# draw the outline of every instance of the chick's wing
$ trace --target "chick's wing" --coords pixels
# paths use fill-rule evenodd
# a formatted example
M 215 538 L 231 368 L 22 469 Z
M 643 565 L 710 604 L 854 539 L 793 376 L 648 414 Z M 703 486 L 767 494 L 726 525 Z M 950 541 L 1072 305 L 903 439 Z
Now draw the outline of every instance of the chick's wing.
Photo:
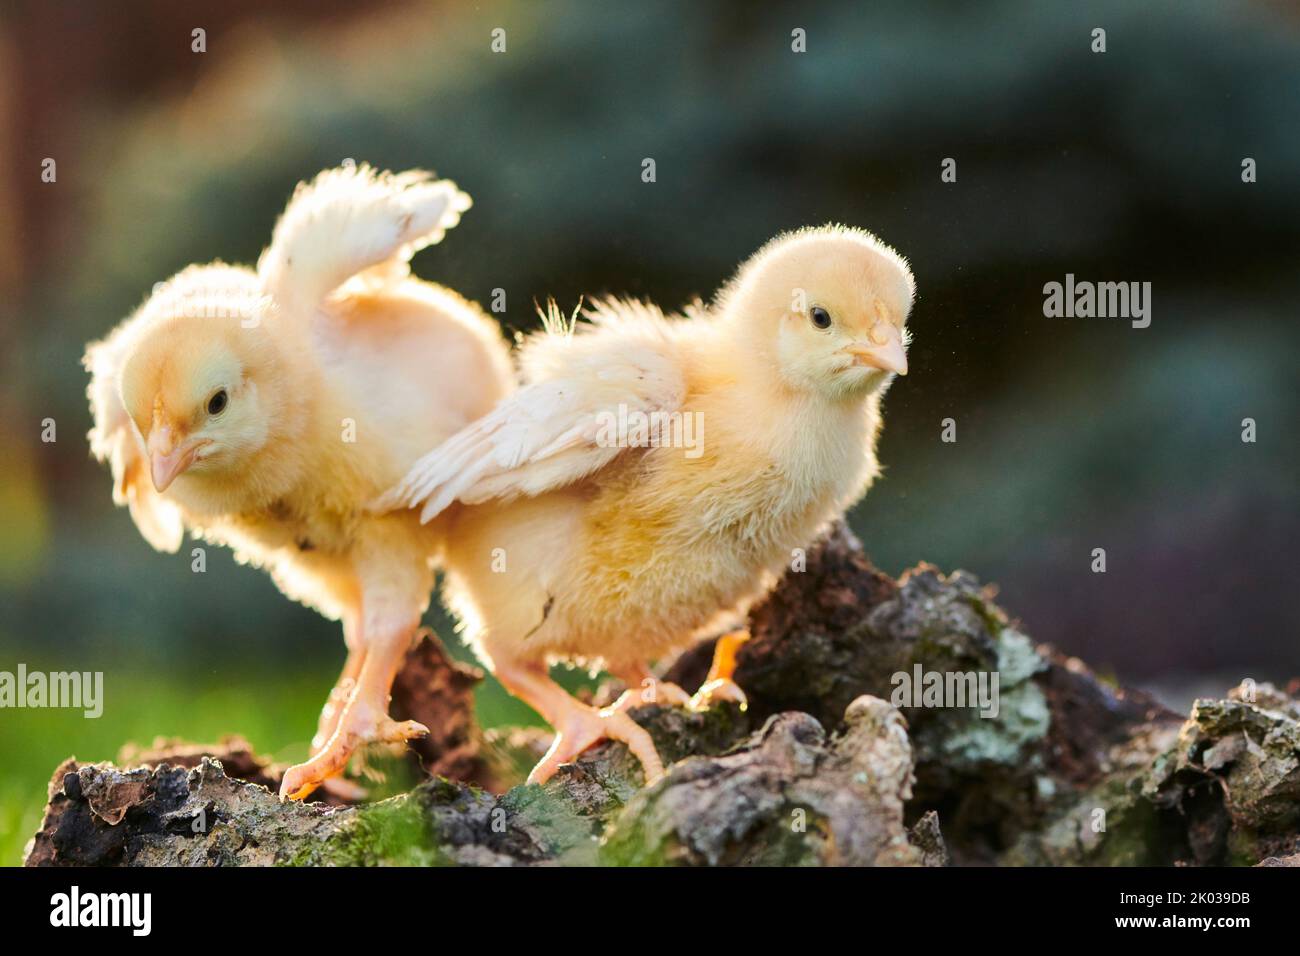
M 679 408 L 686 390 L 672 326 L 655 309 L 638 304 L 609 302 L 588 314 L 592 321 L 564 331 L 552 330 L 534 337 L 524 348 L 522 364 L 528 383 L 491 411 L 418 460 L 402 481 L 372 505 L 377 511 L 422 505 L 421 520 L 427 522 L 457 500 L 471 505 L 491 499 L 535 495 L 582 480 L 606 466 L 629 446 L 622 422 L 650 421 L 648 439 L 653 440 L 653 423 Z
M 385 284 L 409 275 L 409 260 L 417 250 L 440 241 L 471 205 L 470 197 L 449 180 L 436 180 L 428 171 L 412 170 L 396 174 L 376 171 L 364 164 L 326 170 L 309 183 L 300 184 L 275 228 L 271 242 L 258 261 L 258 272 L 267 291 L 291 313 L 303 313 L 345 282 L 359 276 Z

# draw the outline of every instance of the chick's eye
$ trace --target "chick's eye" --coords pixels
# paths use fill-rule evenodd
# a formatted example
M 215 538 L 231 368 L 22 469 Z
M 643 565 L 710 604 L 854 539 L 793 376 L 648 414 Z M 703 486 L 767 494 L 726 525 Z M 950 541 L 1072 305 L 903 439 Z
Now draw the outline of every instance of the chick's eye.
M 219 414 L 226 408 L 228 401 L 228 395 L 226 390 L 222 389 L 215 393 L 209 400 L 207 404 L 207 410 L 208 414 L 214 416 Z
M 813 325 L 819 329 L 826 329 L 830 327 L 832 321 L 829 312 L 825 309 L 819 306 L 814 306 L 810 311 L 810 318 Z

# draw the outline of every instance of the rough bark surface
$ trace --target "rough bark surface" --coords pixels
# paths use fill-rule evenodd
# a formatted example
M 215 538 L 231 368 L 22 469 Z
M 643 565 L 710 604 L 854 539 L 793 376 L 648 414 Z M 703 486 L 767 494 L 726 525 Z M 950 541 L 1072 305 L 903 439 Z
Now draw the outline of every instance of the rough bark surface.
M 919 566 L 895 581 L 874 568 L 841 524 L 749 616 L 750 641 L 739 652 L 736 679 L 751 698 L 747 712 L 726 704 L 701 714 L 648 704 L 632 713 L 654 736 L 670 772 L 654 788 L 643 788 L 640 768 L 620 744 L 600 744 L 541 788 L 518 783 L 547 741 L 539 730 L 480 732 L 472 718 L 472 690 L 480 674 L 449 661 L 431 635 L 413 649 L 394 691 L 394 715 L 422 721 L 434 731 L 416 753 L 429 778 L 406 794 L 380 802 L 345 806 L 338 798 L 284 805 L 273 795 L 283 768 L 268 765 L 238 738 L 208 748 L 160 740 L 147 750 L 124 751 L 117 765 L 64 763 L 53 775 L 46 818 L 28 850 L 27 865 L 605 864 L 642 865 L 1254 864 L 1280 867 L 1300 863 L 1300 702 L 1267 684 L 1198 702 L 1186 719 L 1144 695 L 1112 686 L 1083 665 L 1023 636 L 972 576 Z M 897 675 L 997 674 L 998 712 L 896 698 Z M 712 647 L 704 645 L 683 656 L 665 677 L 690 688 L 706 673 Z

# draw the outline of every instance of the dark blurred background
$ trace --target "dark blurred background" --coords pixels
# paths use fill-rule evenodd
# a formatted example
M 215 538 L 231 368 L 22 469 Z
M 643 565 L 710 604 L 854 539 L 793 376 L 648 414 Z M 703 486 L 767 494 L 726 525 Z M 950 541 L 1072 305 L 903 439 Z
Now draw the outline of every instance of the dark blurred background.
M 511 326 L 534 327 L 533 300 L 610 291 L 645 295 L 670 308 L 715 289 L 751 251 L 780 230 L 837 220 L 873 229 L 911 258 L 918 284 L 911 373 L 889 392 L 881 454 L 887 473 L 851 517 L 874 560 L 894 574 L 922 560 L 978 573 L 1028 632 L 1185 708 L 1193 693 L 1300 674 L 1292 542 L 1297 539 L 1296 269 L 1300 238 L 1300 8 L 1285 2 L 843 3 L 776 12 L 751 3 L 500 3 L 205 0 L 72 3 L 9 0 L 0 10 L 0 516 L 0 669 L 105 670 L 106 714 L 95 722 L 62 711 L 0 711 L 0 862 L 15 862 L 44 802 L 44 779 L 64 755 L 108 759 L 124 739 L 244 731 L 262 751 L 299 760 L 344 651 L 337 627 L 281 597 L 267 577 L 210 548 L 206 574 L 191 573 L 189 555 L 156 555 L 110 498 L 110 477 L 88 458 L 83 346 L 122 319 L 159 282 L 192 261 L 254 262 L 295 182 L 349 158 L 395 169 L 430 166 L 476 199 L 461 226 L 415 260 L 416 272 L 484 302 L 503 287 Z M 1134 330 L 1125 319 L 1044 318 L 1043 285 L 1068 273 L 1085 280 L 1152 282 L 1152 326 Z M 479 695 L 486 722 L 527 717 L 492 687 Z M 940 182 L 943 158 L 957 159 L 957 183 Z M 1257 161 L 1258 183 L 1242 183 L 1243 158 Z M 1257 421 L 1258 442 L 1242 443 L 1242 419 Z M 940 442 L 942 419 L 955 419 L 957 442 Z M 657 183 L 640 181 L 644 157 L 656 160 Z M 43 159 L 57 160 L 57 182 L 41 182 Z M 1106 53 L 1091 52 L 1093 28 L 1106 29 Z M 807 53 L 791 52 L 793 29 L 806 30 Z M 57 442 L 41 443 L 43 419 L 57 422 Z M 1097 547 L 1106 548 L 1107 573 L 1090 570 Z M 489 48 L 496 27 L 506 30 L 506 53 Z M 192 52 L 194 29 L 206 30 L 206 52 Z

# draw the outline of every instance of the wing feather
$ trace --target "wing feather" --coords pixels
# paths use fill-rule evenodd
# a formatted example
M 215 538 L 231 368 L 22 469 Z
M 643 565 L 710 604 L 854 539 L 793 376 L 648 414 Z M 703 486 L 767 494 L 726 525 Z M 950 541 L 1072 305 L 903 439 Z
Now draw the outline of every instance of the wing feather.
M 267 291 L 281 301 L 306 310 L 353 277 L 364 276 L 386 285 L 409 275 L 409 260 L 417 250 L 440 241 L 471 205 L 470 197 L 449 180 L 436 180 L 428 171 L 412 170 L 398 174 L 378 172 L 365 164 L 322 171 L 312 182 L 299 185 L 274 230 L 272 240 L 259 261 L 258 271 Z
M 373 503 L 376 511 L 419 506 L 425 523 L 456 501 L 473 504 L 493 499 L 535 495 L 580 481 L 605 467 L 627 449 L 618 438 L 617 423 L 639 414 L 672 413 L 679 409 L 686 393 L 674 325 L 648 305 L 610 301 L 596 306 L 579 326 L 539 333 L 525 344 L 521 363 L 529 382 L 488 413 L 416 461 L 403 480 Z

